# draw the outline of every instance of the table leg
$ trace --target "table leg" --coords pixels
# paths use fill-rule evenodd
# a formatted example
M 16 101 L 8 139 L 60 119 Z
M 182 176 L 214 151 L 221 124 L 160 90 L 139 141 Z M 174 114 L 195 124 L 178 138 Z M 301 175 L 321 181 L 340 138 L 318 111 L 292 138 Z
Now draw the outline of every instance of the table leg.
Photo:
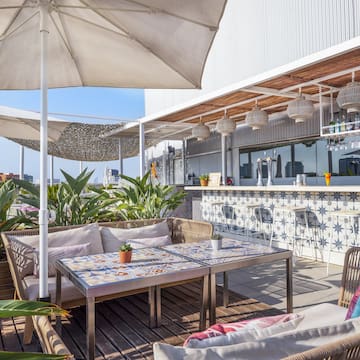
M 58 306 L 60 306 L 62 305 L 61 300 L 61 280 L 62 280 L 61 276 L 61 272 L 58 270 L 56 270 L 56 297 L 55 301 Z M 56 329 L 59 334 L 60 336 L 61 334 L 61 316 L 56 316 Z
M 159 327 L 161 326 L 162 316 L 161 299 L 161 288 L 160 286 L 156 286 L 155 288 L 156 298 L 156 326 Z
M 209 319 L 210 325 L 211 325 L 215 324 L 216 320 L 216 274 L 212 274 L 214 273 L 210 274 L 210 286 L 209 290 L 210 296 L 210 300 Z
M 152 287 L 149 287 L 149 301 L 148 299 L 149 305 L 149 309 L 150 315 L 149 326 L 150 328 L 154 328 L 156 325 L 155 313 L 156 311 L 155 306 L 156 308 L 156 303 L 155 294 L 156 290 L 154 286 L 150 286 Z
M 200 319 L 199 326 L 199 330 L 202 331 L 206 328 L 206 317 L 208 305 L 209 293 L 209 277 L 210 276 L 206 275 L 203 278 L 202 283 L 201 298 Z
M 93 297 L 89 297 L 86 299 L 87 305 L 87 314 L 86 312 L 87 318 L 87 348 L 88 354 L 87 359 L 89 360 L 93 360 L 95 356 L 95 298 Z
M 286 270 L 287 299 L 287 311 L 288 313 L 292 313 L 293 311 L 293 285 L 292 278 L 293 262 L 292 257 L 290 257 L 286 259 Z
M 229 303 L 229 298 L 228 281 L 228 274 L 229 273 L 225 272 L 223 274 L 223 305 L 224 307 L 228 307 Z

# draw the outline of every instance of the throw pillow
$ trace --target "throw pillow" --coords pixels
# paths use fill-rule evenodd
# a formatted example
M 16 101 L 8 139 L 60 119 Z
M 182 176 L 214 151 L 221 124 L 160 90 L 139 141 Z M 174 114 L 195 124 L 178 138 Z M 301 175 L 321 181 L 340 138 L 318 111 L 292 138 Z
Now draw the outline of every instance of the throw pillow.
M 127 229 L 107 227 L 101 227 L 101 235 L 103 243 L 104 252 L 113 252 L 118 251 L 121 245 L 129 240 L 133 239 L 148 238 L 154 238 L 169 235 L 169 229 L 166 220 L 159 223 L 147 226 L 140 227 L 136 228 Z
M 346 320 L 350 319 L 351 318 L 359 317 L 360 315 L 360 300 L 359 302 L 360 294 L 360 285 L 355 292 L 350 303 L 345 319 Z
M 48 244 L 49 248 L 53 247 L 70 246 L 82 244 L 90 243 L 90 254 L 98 254 L 104 252 L 99 227 L 97 223 L 94 223 L 86 225 L 80 227 L 67 230 L 50 233 L 48 235 Z M 8 238 L 12 241 L 13 239 L 17 240 L 34 248 L 39 248 L 39 235 L 34 235 L 32 236 L 20 236 L 22 237 L 11 236 Z
M 33 247 L 26 244 L 18 240 L 14 239 L 10 241 L 10 247 L 21 279 L 25 278 L 24 277 L 33 273 L 34 266 L 33 251 Z
M 91 247 L 90 248 L 91 243 L 85 243 L 87 244 L 82 244 L 70 246 L 62 247 L 54 247 L 48 248 L 48 276 L 50 277 L 56 275 L 56 271 L 55 264 L 58 259 L 68 258 L 72 258 L 72 257 L 89 255 Z M 39 251 L 34 249 L 34 269 L 33 267 L 34 274 L 37 278 L 39 275 Z
M 235 344 L 243 342 L 256 340 L 265 337 L 271 336 L 296 329 L 297 325 L 302 321 L 303 317 L 302 315 L 295 314 L 284 314 L 251 319 L 233 323 L 216 324 L 204 331 L 193 334 L 187 338 L 184 344 L 185 347 L 194 348 L 204 348 L 214 346 L 223 346 Z
M 151 247 L 158 247 L 172 244 L 169 234 L 164 236 L 150 238 L 130 239 L 126 242 L 130 243 L 133 248 L 136 249 Z

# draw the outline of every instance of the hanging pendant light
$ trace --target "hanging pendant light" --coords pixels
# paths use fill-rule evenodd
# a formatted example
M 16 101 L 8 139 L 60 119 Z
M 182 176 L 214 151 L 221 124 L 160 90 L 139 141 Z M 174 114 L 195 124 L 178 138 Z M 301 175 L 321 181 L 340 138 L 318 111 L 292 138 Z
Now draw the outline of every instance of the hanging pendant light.
M 192 131 L 192 137 L 197 138 L 197 140 L 203 140 L 207 139 L 210 135 L 210 128 L 206 125 L 202 123 L 202 120 L 200 116 L 200 123 L 193 128 Z
M 227 110 L 225 110 L 224 117 L 217 122 L 216 127 L 216 131 L 221 134 L 225 136 L 227 136 L 234 132 L 236 128 L 236 124 L 235 120 L 232 119 L 227 116 Z
M 301 92 L 301 88 L 300 87 L 298 97 L 290 102 L 289 102 L 288 106 L 287 111 L 288 116 L 292 119 L 295 119 L 295 123 L 301 123 L 308 119 L 309 119 L 313 116 L 314 110 L 314 106 L 311 100 L 307 100 L 302 94 Z
M 254 108 L 246 115 L 245 121 L 246 125 L 247 125 L 253 129 L 251 130 L 257 130 L 267 125 L 268 123 L 268 115 L 265 111 L 260 109 L 256 101 Z
M 341 88 L 338 94 L 337 98 L 337 102 L 340 107 L 347 110 L 347 113 L 351 113 L 358 112 L 360 111 L 360 83 L 355 81 L 355 73 L 352 73 L 352 82 L 348 83 L 345 87 Z

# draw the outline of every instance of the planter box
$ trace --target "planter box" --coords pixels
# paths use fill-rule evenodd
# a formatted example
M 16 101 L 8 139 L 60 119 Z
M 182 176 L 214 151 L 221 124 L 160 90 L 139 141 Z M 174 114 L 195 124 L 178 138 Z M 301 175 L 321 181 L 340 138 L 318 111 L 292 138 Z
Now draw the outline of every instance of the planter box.
M 13 299 L 15 290 L 9 268 L 8 262 L 5 260 L 1 261 L 0 262 L 0 300 L 4 300 Z

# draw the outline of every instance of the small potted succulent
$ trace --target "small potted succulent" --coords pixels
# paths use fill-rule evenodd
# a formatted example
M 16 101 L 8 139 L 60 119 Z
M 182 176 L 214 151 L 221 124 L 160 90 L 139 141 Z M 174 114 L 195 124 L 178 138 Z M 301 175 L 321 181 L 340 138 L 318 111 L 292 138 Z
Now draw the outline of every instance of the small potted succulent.
M 127 263 L 131 262 L 132 254 L 132 248 L 131 244 L 127 243 L 125 243 L 120 247 L 119 252 L 120 263 Z
M 216 251 L 221 249 L 222 247 L 222 235 L 218 234 L 219 233 L 214 233 L 211 238 L 211 243 L 213 250 L 215 250 Z
M 199 176 L 200 181 L 200 185 L 203 186 L 207 186 L 208 184 L 209 179 L 209 175 L 207 174 L 203 174 Z

